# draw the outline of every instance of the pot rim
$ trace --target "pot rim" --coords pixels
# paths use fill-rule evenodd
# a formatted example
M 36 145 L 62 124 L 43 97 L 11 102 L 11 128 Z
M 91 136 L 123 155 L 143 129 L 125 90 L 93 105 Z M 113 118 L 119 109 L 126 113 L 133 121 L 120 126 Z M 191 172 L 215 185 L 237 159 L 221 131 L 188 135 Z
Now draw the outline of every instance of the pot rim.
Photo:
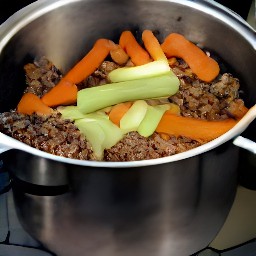
M 110 162 L 73 159 L 54 155 L 37 149 L 8 136 L 0 132 L 0 153 L 10 149 L 18 149 L 32 154 L 41 157 L 60 162 L 69 164 L 92 167 L 119 168 L 129 168 L 145 166 L 150 166 L 178 161 L 204 153 L 213 149 L 236 137 L 242 133 L 256 117 L 256 103 L 239 122 L 230 130 L 221 136 L 207 143 L 193 149 L 170 156 L 155 159 L 124 162 Z M 4 47 L 15 34 L 29 23 L 48 12 L 72 2 L 72 3 L 84 1 L 85 0 L 38 0 L 20 10 L 14 14 L 0 26 L 0 55 Z M 162 1 L 174 3 L 191 7 L 213 16 L 222 21 L 231 27 L 235 27 L 238 32 L 239 32 L 256 51 L 255 30 L 236 13 L 212 0 L 200 0 L 196 1 L 190 0 L 164 0 Z M 138 0 L 141 1 L 152 1 L 150 0 Z

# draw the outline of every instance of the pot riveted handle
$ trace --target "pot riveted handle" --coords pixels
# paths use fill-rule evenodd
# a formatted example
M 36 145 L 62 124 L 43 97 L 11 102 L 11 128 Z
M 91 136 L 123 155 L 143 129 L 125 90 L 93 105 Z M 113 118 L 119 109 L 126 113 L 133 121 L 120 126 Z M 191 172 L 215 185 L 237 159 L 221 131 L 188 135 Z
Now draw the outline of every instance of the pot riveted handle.
M 13 145 L 12 141 L 9 141 L 9 137 L 5 135 L 0 132 L 0 154 L 13 148 L 12 143 Z
M 233 142 L 233 144 L 237 146 L 245 149 L 255 154 L 256 154 L 256 143 L 252 141 L 249 139 L 245 138 L 242 136 L 238 136 Z
M 10 147 L 2 146 L 4 145 L 0 144 L 0 154 L 11 149 Z
M 242 136 L 238 136 L 233 140 L 233 144 L 237 146 L 247 150 L 255 154 L 256 154 L 256 143 L 253 141 L 249 139 L 245 138 Z M 256 105 L 254 105 L 247 113 L 245 117 L 241 120 L 242 124 L 241 125 L 245 127 L 248 127 L 256 118 Z
M 32 148 L 28 145 L 24 143 L 6 135 L 0 132 L 0 154 L 11 149 L 17 149 L 23 151 L 30 152 L 34 150 L 33 148 Z

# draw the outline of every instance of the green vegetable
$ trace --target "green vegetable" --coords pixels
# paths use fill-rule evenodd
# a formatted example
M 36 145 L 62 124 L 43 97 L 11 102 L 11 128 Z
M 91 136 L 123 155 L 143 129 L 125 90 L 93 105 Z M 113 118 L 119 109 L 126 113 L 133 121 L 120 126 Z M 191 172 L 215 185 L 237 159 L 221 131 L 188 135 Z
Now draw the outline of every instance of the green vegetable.
M 133 80 L 158 76 L 170 73 L 171 72 L 169 65 L 167 61 L 159 60 L 158 61 L 154 61 L 143 65 L 132 67 L 124 67 L 116 69 L 112 71 L 108 74 L 108 78 L 109 78 L 111 82 L 117 82 Z M 173 72 L 172 75 L 174 75 Z
M 102 159 L 104 150 L 104 143 L 106 135 L 105 135 L 104 131 L 97 121 L 91 121 L 84 119 L 80 119 L 75 121 L 75 124 L 78 128 L 82 134 L 84 134 L 86 138 L 91 145 L 93 152 L 97 159 Z
M 75 121 L 75 124 L 78 128 L 85 136 L 91 145 L 93 151 L 95 155 L 99 160 L 103 158 L 104 149 L 108 149 L 115 145 L 119 141 L 121 140 L 124 134 L 122 130 L 111 122 L 108 118 L 105 117 L 101 114 L 94 113 L 85 116 L 87 117 Z
M 168 104 L 162 104 L 164 105 L 148 106 L 146 114 L 144 118 L 140 124 L 137 130 L 139 134 L 145 137 L 148 137 L 153 134 L 157 127 L 162 117 L 166 110 L 170 109 L 170 105 Z
M 135 101 L 131 107 L 120 120 L 120 127 L 123 131 L 127 133 L 131 131 L 137 131 L 137 129 L 145 116 L 147 111 L 148 105 L 144 100 L 137 100 L 139 101 Z
M 69 106 L 65 107 L 59 107 L 58 109 L 64 119 L 75 120 L 75 124 L 82 134 L 84 134 L 89 143 L 91 144 L 93 152 L 98 159 L 102 159 L 104 150 L 110 148 L 116 144 L 120 140 L 121 140 L 124 134 L 122 130 L 110 121 L 108 115 L 104 114 L 104 109 L 94 113 L 86 114 L 81 113 L 77 106 Z
M 57 108 L 57 110 L 62 114 L 62 118 L 71 120 L 72 121 L 78 119 L 86 118 L 85 117 L 85 115 L 79 110 L 77 106 L 70 106 L 62 107 L 63 106 Z
M 123 102 L 129 101 L 133 101 L 141 99 L 145 99 L 161 97 L 166 97 L 170 96 L 174 94 L 178 91 L 179 87 L 179 79 L 175 76 L 172 75 L 170 70 L 169 73 L 161 76 L 128 81 L 116 83 L 106 84 L 101 86 L 83 89 L 78 92 L 77 105 L 80 111 L 84 114 L 91 113 L 103 108 Z

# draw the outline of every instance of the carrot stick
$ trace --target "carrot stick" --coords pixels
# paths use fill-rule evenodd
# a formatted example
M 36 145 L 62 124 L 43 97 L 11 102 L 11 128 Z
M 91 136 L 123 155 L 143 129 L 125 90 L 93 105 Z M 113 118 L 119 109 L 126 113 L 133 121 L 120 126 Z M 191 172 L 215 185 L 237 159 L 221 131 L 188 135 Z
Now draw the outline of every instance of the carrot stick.
M 123 31 L 120 37 L 119 41 L 119 45 L 124 49 L 131 59 L 132 61 L 136 66 L 145 64 L 150 62 L 151 60 L 150 56 L 149 55 L 146 50 L 144 50 L 136 40 L 132 33 L 129 31 Z
M 218 63 L 213 59 L 207 56 L 202 49 L 201 49 L 181 35 L 176 33 L 170 33 L 165 39 L 161 46 L 163 50 L 167 57 L 179 57 L 183 59 L 189 66 L 195 75 L 196 74 L 198 78 L 206 82 L 209 82 L 216 78 L 219 73 L 220 69 Z
M 236 125 L 238 121 L 231 118 L 219 121 L 210 121 L 198 119 L 187 117 L 178 116 L 178 115 L 169 114 L 166 112 L 163 116 L 157 127 L 156 132 L 160 133 L 164 133 L 172 136 L 184 136 L 196 140 L 210 141 L 218 137 L 226 132 Z
M 77 94 L 78 90 L 76 85 L 72 83 L 71 83 L 63 78 L 60 82 L 47 93 L 41 98 L 42 102 L 46 105 L 52 107 L 60 105 L 70 105 L 76 103 L 77 99 Z
M 110 40 L 106 39 L 98 39 L 91 50 L 87 53 L 85 57 L 76 64 L 64 77 L 64 79 L 72 83 L 76 84 L 81 82 L 94 72 L 101 64 L 108 55 L 110 51 L 110 50 L 116 48 L 115 43 Z
M 142 34 L 142 39 L 144 43 L 144 45 L 147 50 L 151 56 L 154 60 L 163 60 L 167 62 L 168 62 L 167 57 L 166 59 L 165 53 L 164 53 L 158 40 L 150 30 L 144 30 Z
M 132 105 L 132 102 L 123 102 L 125 103 L 120 103 L 114 106 L 113 107 L 110 112 L 109 114 L 109 118 L 112 122 L 118 126 L 120 126 L 120 121 L 121 119 L 124 115 L 129 109 Z
M 241 100 L 234 100 L 236 101 L 232 101 L 229 106 L 228 106 L 226 110 L 227 110 L 228 114 L 231 114 L 232 117 L 236 119 L 240 119 L 241 118 L 247 113 L 249 109 L 245 106 L 243 101 Z
M 104 60 L 109 53 L 112 48 L 113 50 L 116 46 L 112 41 L 105 39 L 98 39 L 91 50 L 87 54 L 84 58 L 77 63 L 62 79 L 57 85 L 42 97 L 42 101 L 47 105 L 53 107 L 53 106 L 75 104 L 77 97 L 77 86 L 75 85 L 81 82 L 94 72 L 100 65 Z
M 116 48 L 111 50 L 110 53 L 110 55 L 113 61 L 120 65 L 122 65 L 126 64 L 129 59 L 129 57 L 126 53 L 121 46 L 117 45 L 116 44 Z
M 30 115 L 34 113 L 47 115 L 51 114 L 53 110 L 42 102 L 40 98 L 34 94 L 30 93 L 25 93 L 18 104 L 17 108 L 17 112 Z

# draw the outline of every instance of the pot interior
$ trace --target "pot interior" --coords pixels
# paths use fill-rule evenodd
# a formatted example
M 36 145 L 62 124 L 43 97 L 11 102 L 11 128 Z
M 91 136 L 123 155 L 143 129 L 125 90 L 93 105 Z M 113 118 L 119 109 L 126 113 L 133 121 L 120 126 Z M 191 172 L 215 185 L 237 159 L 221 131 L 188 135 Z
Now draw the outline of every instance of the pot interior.
M 5 23 L 2 29 L 1 39 L 3 46 L 0 57 L 0 112 L 8 111 L 16 106 L 26 86 L 23 66 L 27 63 L 33 61 L 35 57 L 45 56 L 49 59 L 60 69 L 65 73 L 90 50 L 94 42 L 99 38 L 108 38 L 117 42 L 122 30 L 131 30 L 136 36 L 138 41 L 141 41 L 141 32 L 145 29 L 153 30 L 161 43 L 165 36 L 172 32 L 177 32 L 182 34 L 190 40 L 199 44 L 209 50 L 220 59 L 222 71 L 230 71 L 240 79 L 242 96 L 249 107 L 255 103 L 256 93 L 255 86 L 256 74 L 255 70 L 256 62 L 254 47 L 244 38 L 247 28 L 221 9 L 211 6 L 207 2 L 202 3 L 187 1 L 87 1 L 37 1 L 30 12 L 21 11 Z M 5 46 L 3 42 L 10 37 Z

